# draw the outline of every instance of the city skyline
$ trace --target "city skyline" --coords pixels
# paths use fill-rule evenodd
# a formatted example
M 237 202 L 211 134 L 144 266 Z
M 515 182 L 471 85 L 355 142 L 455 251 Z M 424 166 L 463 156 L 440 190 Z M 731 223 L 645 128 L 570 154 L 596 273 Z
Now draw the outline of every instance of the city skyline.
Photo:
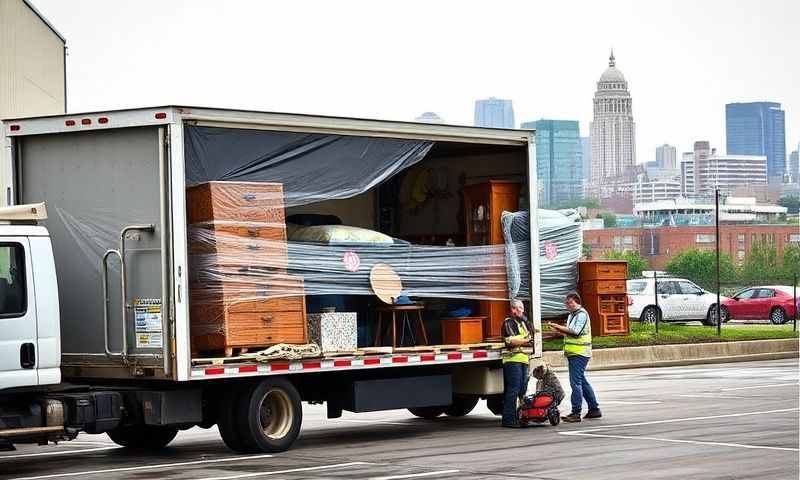
M 726 2 L 715 0 L 689 3 L 616 1 L 612 4 L 574 1 L 534 5 L 499 1 L 487 4 L 441 2 L 417 4 L 427 12 L 422 18 L 415 14 L 415 2 L 391 10 L 391 22 L 381 6 L 365 4 L 314 4 L 315 17 L 307 18 L 311 4 L 301 1 L 288 3 L 242 2 L 234 6 L 212 1 L 169 1 L 150 8 L 122 2 L 31 0 L 67 39 L 68 110 L 72 112 L 164 104 L 180 104 L 400 120 L 411 120 L 424 111 L 434 111 L 453 124 L 472 125 L 474 100 L 491 96 L 512 99 L 518 119 L 577 119 L 586 133 L 593 113 L 589 99 L 612 46 L 636 97 L 638 163 L 651 161 L 656 146 L 667 142 L 686 152 L 697 138 L 709 139 L 714 145 L 725 145 L 725 103 L 768 100 L 781 103 L 787 114 L 787 145 L 800 142 L 800 89 L 796 89 L 800 63 L 775 60 L 794 57 L 800 34 L 794 23 L 800 15 L 800 2 L 786 0 Z M 564 38 L 557 49 L 541 49 L 530 57 L 531 18 L 571 18 L 572 35 L 564 37 L 558 22 L 537 22 L 536 38 Z M 335 58 L 319 58 L 319 45 L 309 40 L 314 33 L 326 38 L 326 49 L 343 52 Z M 176 55 L 164 55 L 163 45 L 180 43 L 190 38 L 193 46 Z M 398 60 L 413 58 L 413 68 L 398 69 Z M 263 18 L 285 18 L 263 29 Z M 430 35 L 407 35 L 409 25 Z M 495 23 L 485 22 L 489 17 L 503 19 Z M 731 30 L 750 34 L 730 36 Z M 452 22 L 455 5 L 459 21 Z M 448 21 L 446 37 L 440 27 Z M 197 33 L 214 30 L 214 36 Z

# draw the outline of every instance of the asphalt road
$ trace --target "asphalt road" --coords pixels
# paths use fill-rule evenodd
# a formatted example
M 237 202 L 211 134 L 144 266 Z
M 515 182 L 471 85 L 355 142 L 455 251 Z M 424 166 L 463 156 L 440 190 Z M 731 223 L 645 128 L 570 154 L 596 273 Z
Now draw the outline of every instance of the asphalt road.
M 183 431 L 169 447 L 159 455 L 137 456 L 115 446 L 104 436 L 83 435 L 75 441 L 47 447 L 23 446 L 16 452 L 0 453 L 0 477 L 19 479 L 226 479 L 269 478 L 298 479 L 506 478 L 619 480 L 626 479 L 797 479 L 800 474 L 798 364 L 796 360 L 611 371 L 590 373 L 604 413 L 604 419 L 518 430 L 499 428 L 499 419 L 490 414 L 482 402 L 470 416 L 424 421 L 402 411 L 367 414 L 346 414 L 341 420 L 327 420 L 322 406 L 305 407 L 304 429 L 293 450 L 282 454 L 239 456 L 227 450 L 217 436 L 216 429 Z M 565 372 L 559 375 L 568 390 Z

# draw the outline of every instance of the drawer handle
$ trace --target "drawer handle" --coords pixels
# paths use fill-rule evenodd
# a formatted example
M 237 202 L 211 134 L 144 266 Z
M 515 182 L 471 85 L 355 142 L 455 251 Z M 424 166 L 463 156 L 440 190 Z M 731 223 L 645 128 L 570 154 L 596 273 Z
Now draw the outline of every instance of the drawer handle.
M 245 194 L 241 197 L 245 200 L 248 201 L 252 201 L 256 199 L 256 195 L 254 194 Z
M 259 235 L 259 230 L 256 228 L 252 228 L 252 227 L 247 229 L 247 232 L 250 237 L 258 237 Z
M 253 244 L 247 246 L 248 251 L 249 250 L 260 250 L 261 248 L 261 246 L 257 245 L 251 245 Z
M 271 315 L 265 315 L 261 317 L 262 321 L 263 321 L 266 323 L 271 323 L 273 319 L 273 315 L 269 314 Z

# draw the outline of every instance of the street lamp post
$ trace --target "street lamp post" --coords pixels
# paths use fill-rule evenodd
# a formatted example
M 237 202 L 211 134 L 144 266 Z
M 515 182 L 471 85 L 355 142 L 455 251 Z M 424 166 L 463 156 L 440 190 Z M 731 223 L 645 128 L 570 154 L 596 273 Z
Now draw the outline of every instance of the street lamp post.
M 721 325 L 722 323 L 720 291 L 721 287 L 720 270 L 720 236 L 719 219 L 720 215 L 719 194 L 719 188 L 715 188 L 715 224 L 716 246 L 716 272 L 717 288 L 716 319 L 717 335 L 721 337 Z

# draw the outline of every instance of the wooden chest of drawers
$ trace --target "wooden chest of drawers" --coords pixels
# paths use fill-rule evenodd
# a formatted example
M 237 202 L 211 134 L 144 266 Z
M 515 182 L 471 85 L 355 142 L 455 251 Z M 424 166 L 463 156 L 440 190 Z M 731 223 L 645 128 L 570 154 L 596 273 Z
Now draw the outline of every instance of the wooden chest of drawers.
M 245 349 L 260 348 L 279 343 L 305 344 L 308 340 L 303 279 L 286 274 L 288 261 L 282 185 L 271 183 L 234 182 L 210 182 L 187 189 L 187 208 L 190 225 L 191 282 L 190 291 L 190 307 L 193 353 L 224 350 L 226 356 L 230 356 L 235 348 Z
M 623 261 L 584 261 L 579 263 L 579 279 L 578 288 L 582 298 L 584 307 L 590 315 L 593 335 L 599 336 L 614 335 L 627 335 L 629 331 L 629 322 L 627 310 L 627 263 Z

